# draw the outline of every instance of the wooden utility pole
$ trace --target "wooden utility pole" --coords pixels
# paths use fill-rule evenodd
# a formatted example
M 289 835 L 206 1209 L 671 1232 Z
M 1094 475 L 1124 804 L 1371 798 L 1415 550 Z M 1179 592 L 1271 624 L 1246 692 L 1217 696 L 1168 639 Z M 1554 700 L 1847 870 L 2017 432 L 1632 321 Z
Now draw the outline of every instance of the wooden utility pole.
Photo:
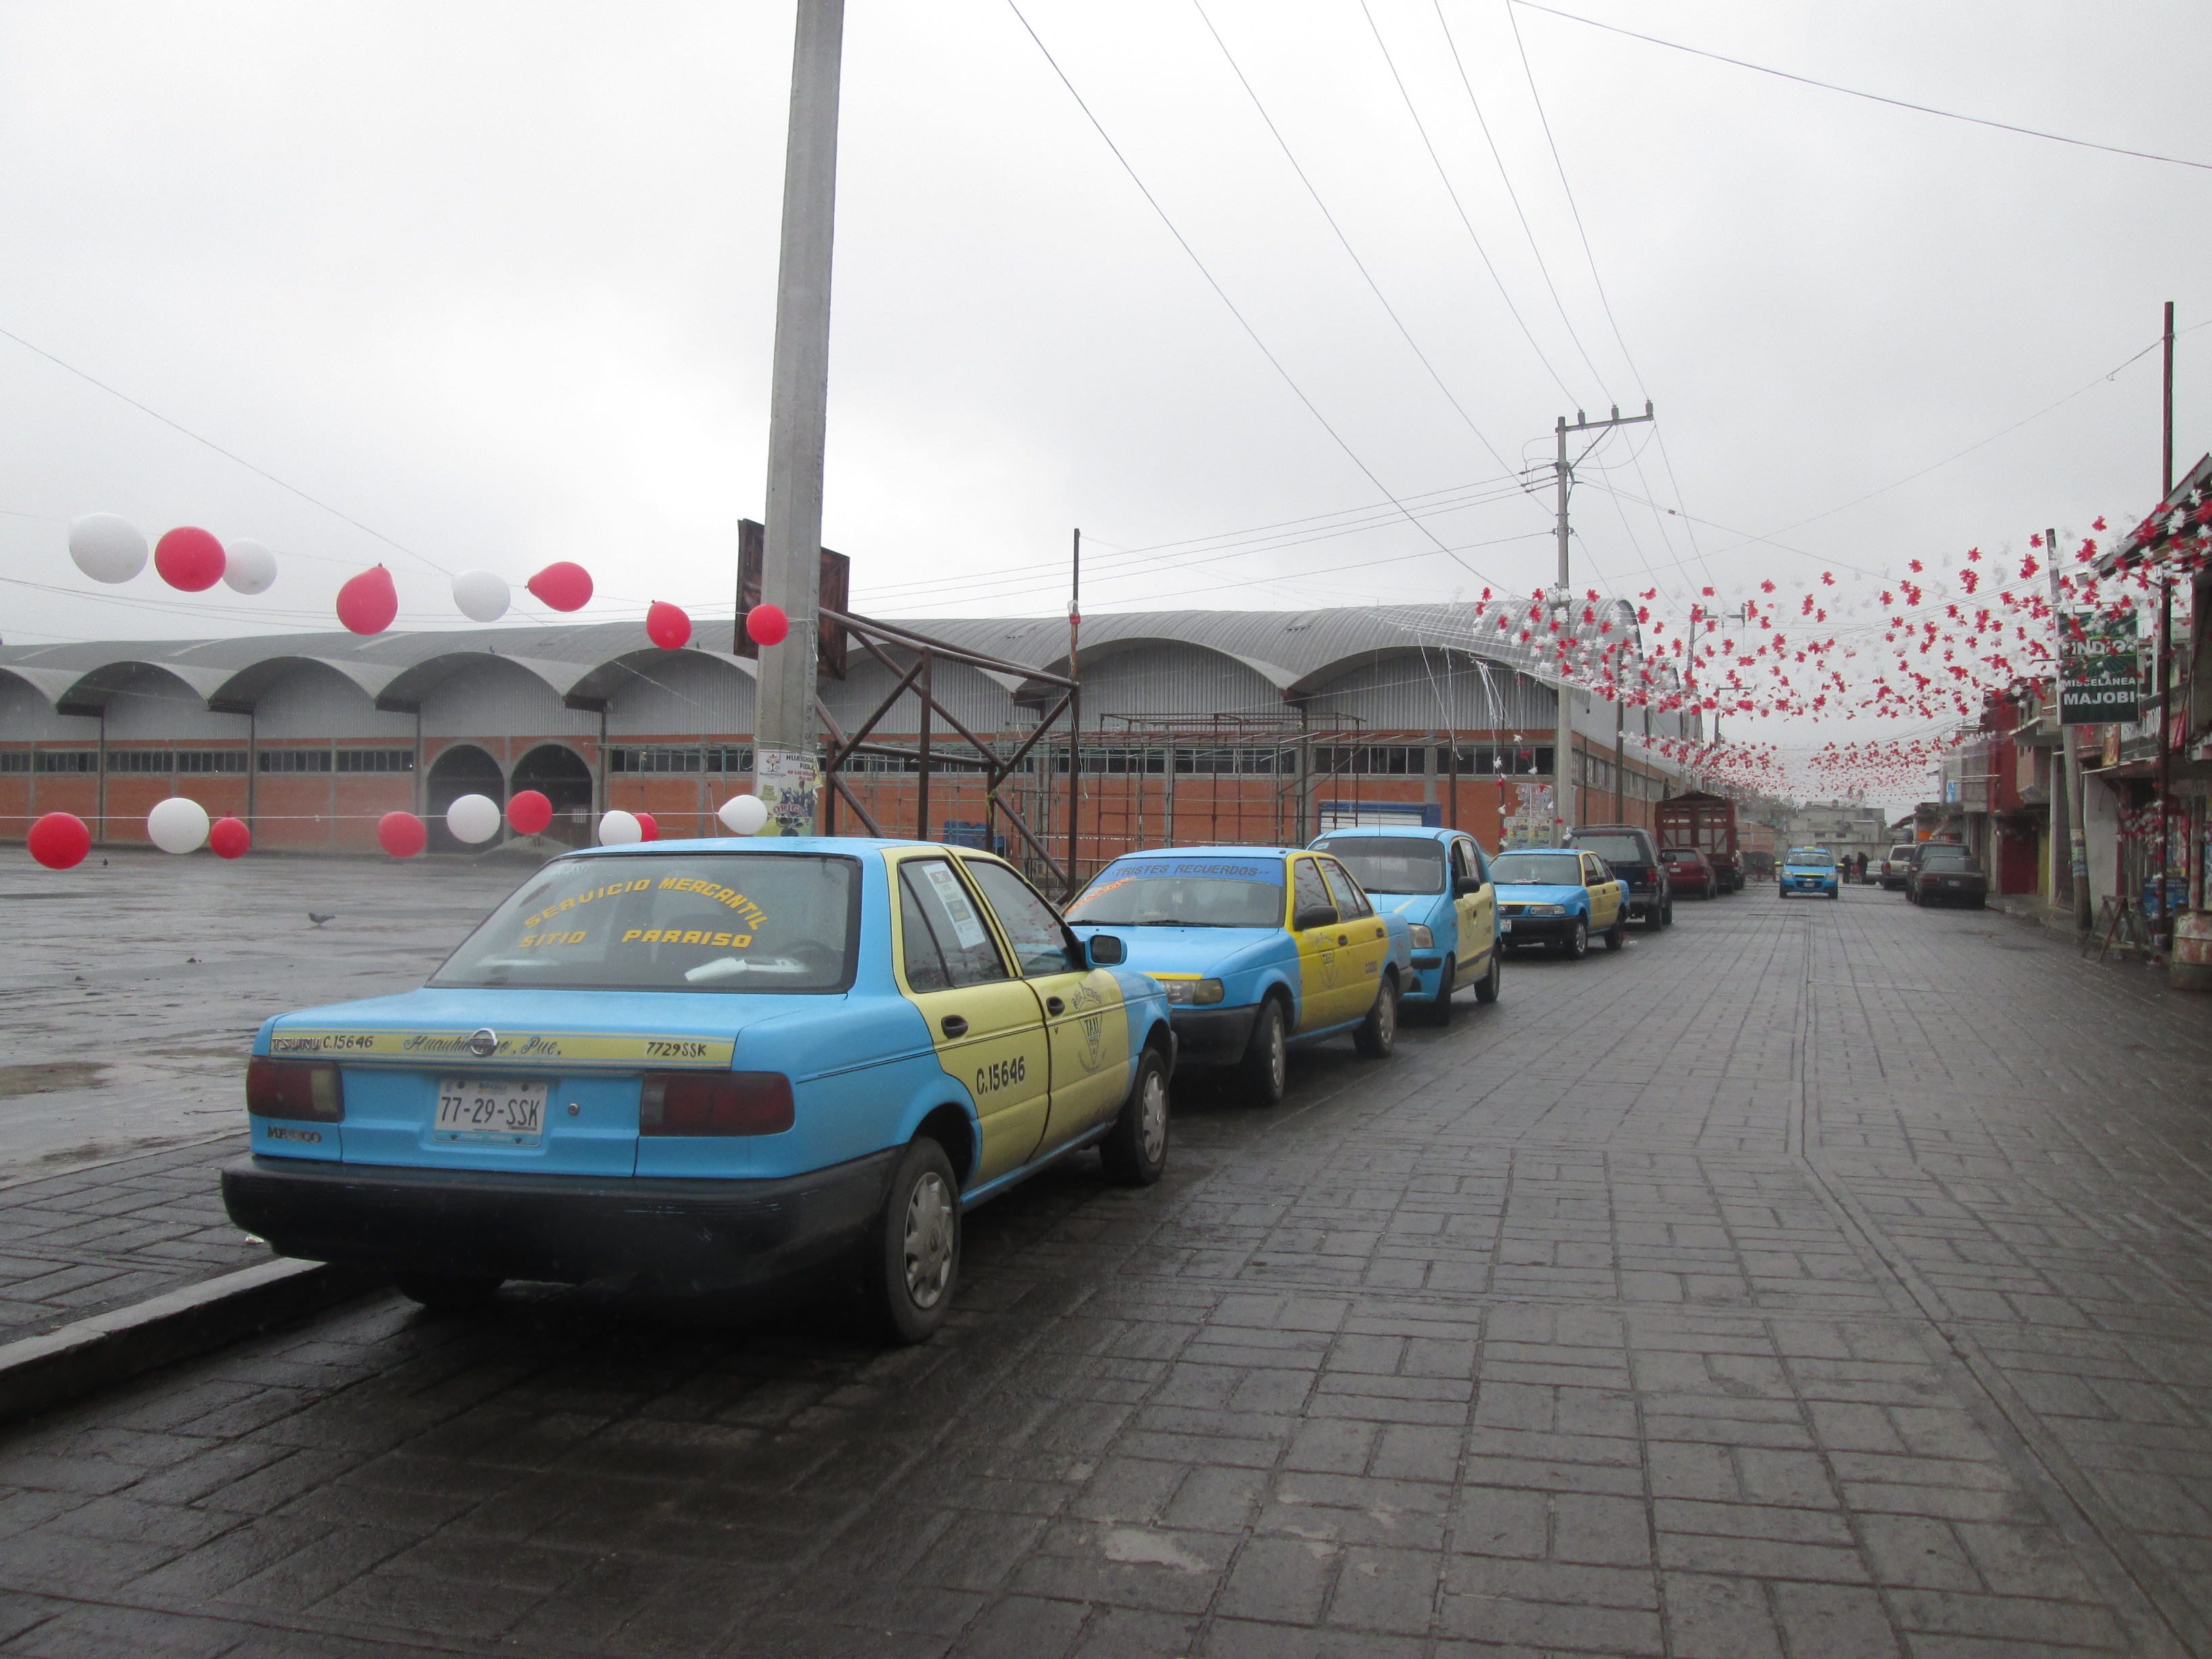
M 1569 503 L 1571 469 L 1567 454 L 1567 434 L 1651 422 L 1655 417 L 1650 400 L 1642 416 L 1621 417 L 1615 404 L 1609 418 L 1589 422 L 1579 410 L 1572 424 L 1559 416 L 1555 427 L 1557 590 L 1554 609 L 1564 635 L 1572 634 L 1573 598 L 1571 580 Z M 1552 845 L 1561 846 L 1576 822 L 1571 691 L 1563 666 L 1557 682 L 1553 766 L 1554 793 Z
M 817 677 L 828 357 L 843 0 L 798 0 L 787 156 L 772 386 L 762 600 L 785 611 L 790 629 L 783 641 L 760 647 L 755 728 L 755 785 L 781 834 L 810 834 L 815 829 L 818 789 Z
M 2159 680 L 2158 729 L 2159 854 L 2157 863 L 2157 900 L 2154 927 L 2162 942 L 2170 946 L 2173 918 L 2169 902 L 2172 649 L 2172 582 L 2170 572 L 2161 574 L 2159 646 L 2157 659 Z M 2162 445 L 2160 504 L 2162 509 L 2173 494 L 2173 419 L 2175 340 L 2174 303 L 2169 300 L 2164 306 Z
M 2063 685 L 2066 617 L 2061 607 L 2061 590 L 2055 528 L 2045 528 L 2045 566 L 2051 591 L 2054 629 L 2054 672 L 2052 691 L 2063 765 L 2062 793 L 2068 817 L 2072 909 L 2077 933 L 2087 933 L 2092 925 L 2083 804 L 2084 788 L 2080 760 L 2072 729 L 2064 723 Z
M 1078 526 L 1073 532 L 1071 590 L 1069 610 L 1069 681 L 1076 683 L 1070 701 L 1067 877 L 1072 890 L 1080 886 L 1079 858 L 1081 710 L 1079 663 L 1080 617 L 1079 593 L 1081 531 Z

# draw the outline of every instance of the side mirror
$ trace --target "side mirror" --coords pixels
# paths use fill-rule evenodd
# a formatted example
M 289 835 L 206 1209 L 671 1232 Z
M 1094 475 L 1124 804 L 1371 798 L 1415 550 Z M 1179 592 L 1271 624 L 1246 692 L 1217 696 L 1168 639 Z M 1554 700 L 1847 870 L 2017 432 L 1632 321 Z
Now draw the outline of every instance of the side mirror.
M 1293 919 L 1293 930 L 1300 931 L 1337 925 L 1340 920 L 1337 907 L 1324 904 L 1310 906 L 1297 912 Z
M 1119 965 L 1127 959 L 1125 942 L 1114 935 L 1100 934 L 1092 936 L 1087 942 L 1086 952 L 1090 963 L 1096 968 Z
M 1477 893 L 1485 884 L 1480 877 L 1462 875 L 1455 878 L 1453 885 L 1454 896 L 1463 896 Z

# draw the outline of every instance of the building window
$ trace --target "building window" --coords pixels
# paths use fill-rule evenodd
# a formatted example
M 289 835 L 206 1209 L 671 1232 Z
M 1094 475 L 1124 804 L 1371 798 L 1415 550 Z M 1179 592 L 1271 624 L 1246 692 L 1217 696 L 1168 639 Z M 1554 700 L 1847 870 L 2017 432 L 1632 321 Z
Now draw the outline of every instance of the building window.
M 607 751 L 609 770 L 619 774 L 749 774 L 753 768 L 752 751 L 749 746 L 714 745 L 613 747 Z
M 289 774 L 328 773 L 333 769 L 331 751 L 326 748 L 318 749 L 264 749 L 258 753 L 258 770 L 264 774 Z
M 336 771 L 341 774 L 411 774 L 415 769 L 415 756 L 411 750 L 341 750 L 336 752 Z
M 1550 746 L 1515 747 L 1484 744 L 1462 745 L 1458 750 L 1458 769 L 1462 781 L 1474 777 L 1495 777 L 1501 770 L 1506 775 L 1536 773 L 1546 775 L 1551 773 L 1553 750 Z
M 1422 775 L 1426 771 L 1427 748 L 1415 745 L 1369 745 L 1350 746 L 1317 745 L 1314 751 L 1314 770 L 1319 774 L 1393 776 Z
M 174 753 L 175 770 L 179 775 L 244 775 L 248 769 L 246 750 L 179 750 Z
M 32 769 L 33 756 L 30 750 L 0 751 L 0 774 L 12 774 L 28 773 Z
M 41 774 L 90 774 L 98 771 L 98 757 L 95 750 L 38 751 L 36 770 Z

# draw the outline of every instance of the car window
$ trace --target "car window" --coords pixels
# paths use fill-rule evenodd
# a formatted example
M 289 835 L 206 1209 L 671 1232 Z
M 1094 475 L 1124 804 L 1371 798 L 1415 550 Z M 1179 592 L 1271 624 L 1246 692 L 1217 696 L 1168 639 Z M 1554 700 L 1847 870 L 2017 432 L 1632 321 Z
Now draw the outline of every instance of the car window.
M 1600 884 L 1611 879 L 1607 867 L 1601 860 L 1595 856 L 1586 855 L 1583 860 L 1586 884 Z
M 1311 907 L 1333 905 L 1334 902 L 1329 895 L 1316 861 L 1310 859 L 1299 859 L 1294 865 L 1294 915 Z
M 431 977 L 431 986 L 787 993 L 840 991 L 851 985 L 858 954 L 860 864 L 851 858 L 814 854 L 641 853 L 565 858 L 549 864 L 493 912 Z
M 903 965 L 909 989 L 917 992 L 941 990 L 1006 980 L 1011 976 L 978 909 L 946 859 L 921 859 L 906 860 L 899 869 Z
M 1471 850 L 1472 843 L 1463 840 L 1455 840 L 1450 842 L 1449 858 L 1451 878 L 1455 881 L 1475 874 Z
M 1501 854 L 1491 869 L 1492 878 L 1501 885 L 1572 885 L 1580 884 L 1578 860 L 1573 853 L 1557 851 L 1522 851 Z
M 1944 871 L 1978 872 L 1981 870 L 1978 861 L 1963 848 L 1933 848 L 1923 855 L 1919 866 L 1923 872 Z
M 1319 842 L 1316 845 L 1341 862 L 1366 891 L 1389 894 L 1433 894 L 1445 891 L 1446 860 L 1443 847 L 1434 840 L 1406 836 L 1348 836 Z
M 1371 916 L 1374 913 L 1372 905 L 1358 883 L 1343 866 L 1332 859 L 1319 860 L 1332 897 L 1339 910 L 1340 921 Z
M 1036 976 L 1082 970 L 1086 965 L 1056 913 L 1018 873 L 1007 866 L 988 860 L 962 860 L 967 871 L 991 905 L 1012 945 L 1023 976 Z
M 1279 855 L 1262 854 L 1248 857 L 1208 854 L 1189 857 L 1160 854 L 1125 857 L 1103 870 L 1066 909 L 1068 921 L 1093 926 L 1152 926 L 1276 928 L 1282 925 L 1284 909 L 1282 864 Z
M 1647 864 L 1650 860 L 1638 836 L 1623 833 L 1595 833 L 1576 832 L 1574 844 L 1613 862 L 1637 865 Z

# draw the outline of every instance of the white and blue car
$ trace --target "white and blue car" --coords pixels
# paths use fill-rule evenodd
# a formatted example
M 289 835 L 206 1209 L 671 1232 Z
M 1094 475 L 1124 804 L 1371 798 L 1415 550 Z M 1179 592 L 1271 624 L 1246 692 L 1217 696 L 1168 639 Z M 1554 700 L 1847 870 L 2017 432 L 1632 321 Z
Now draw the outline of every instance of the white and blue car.
M 1835 855 L 1819 847 L 1800 847 L 1790 848 L 1784 855 L 1778 875 L 1779 896 L 1786 898 L 1795 894 L 1817 894 L 1839 901 L 1839 873 Z
M 1413 978 L 1404 993 L 1409 1008 L 1416 1004 L 1438 1023 L 1449 1021 L 1455 993 L 1471 985 L 1480 1003 L 1494 1003 L 1501 994 L 1502 963 L 1496 896 L 1486 856 L 1473 836 L 1454 829 L 1404 826 L 1358 826 L 1327 831 L 1310 844 L 1340 860 L 1382 910 L 1404 917 L 1408 927 Z
M 283 1255 L 388 1269 L 404 1292 L 431 1306 L 481 1300 L 507 1279 L 623 1283 L 681 1291 L 735 1289 L 806 1268 L 847 1267 L 894 1339 L 924 1340 L 944 1320 L 957 1279 L 962 1213 L 1078 1148 L 1097 1146 L 1109 1178 L 1141 1186 L 1165 1167 L 1175 1042 L 1162 988 L 1122 966 L 1124 935 L 1103 931 L 1079 941 L 1012 866 L 985 851 L 931 843 L 796 838 L 680 842 L 592 849 L 550 861 L 491 914 L 420 990 L 277 1016 L 257 1034 L 246 1079 L 252 1155 L 223 1172 L 230 1217 Z

